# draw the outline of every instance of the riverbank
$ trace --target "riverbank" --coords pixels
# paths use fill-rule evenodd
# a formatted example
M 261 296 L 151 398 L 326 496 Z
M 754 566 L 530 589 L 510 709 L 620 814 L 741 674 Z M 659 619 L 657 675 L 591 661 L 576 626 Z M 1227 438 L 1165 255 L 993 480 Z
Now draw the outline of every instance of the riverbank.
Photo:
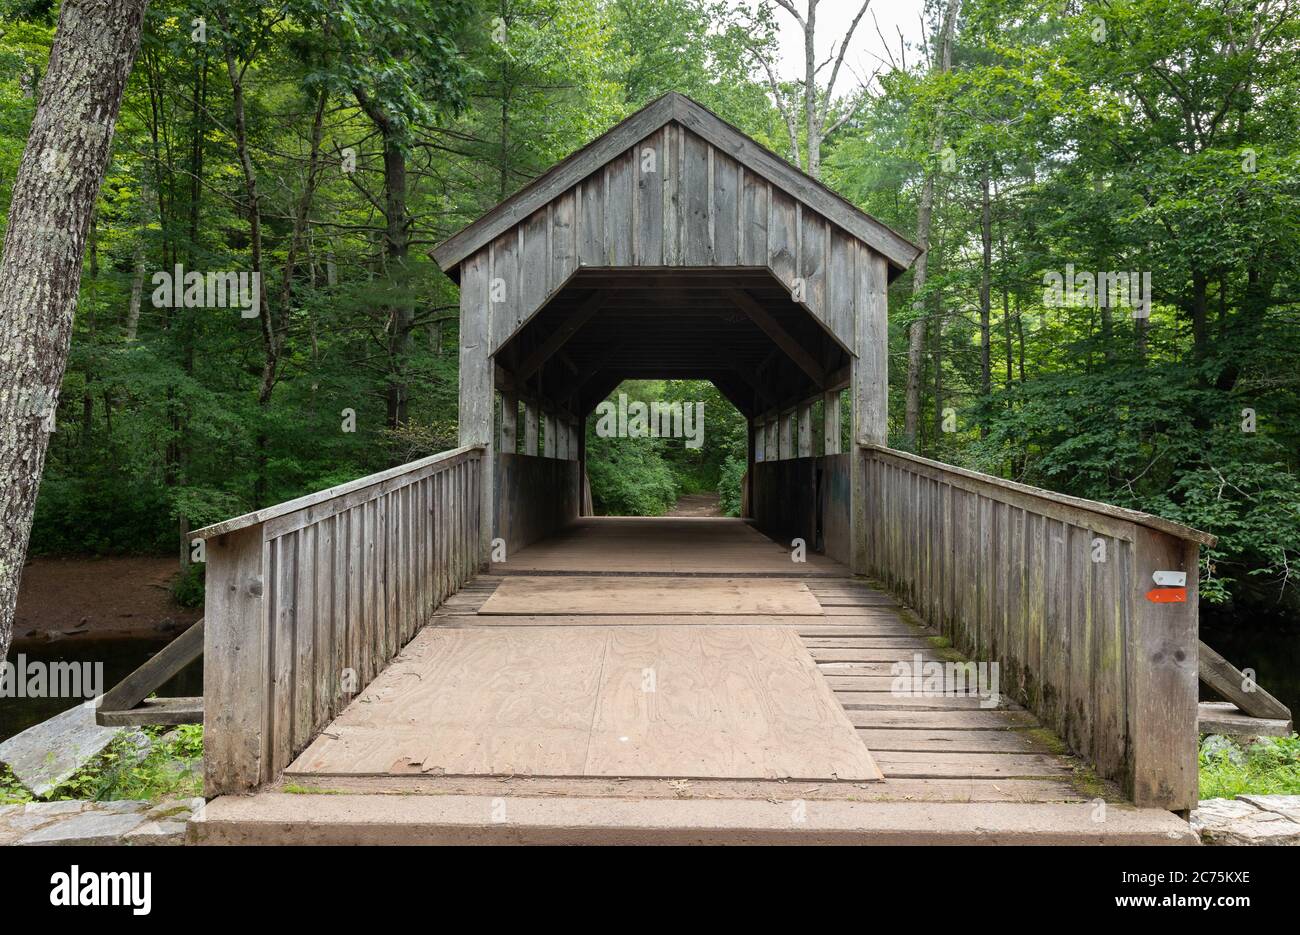
M 182 607 L 173 600 L 171 588 L 180 568 L 174 558 L 147 556 L 123 557 L 36 557 L 24 565 L 15 614 L 13 652 L 58 641 L 143 640 L 168 640 L 201 618 L 203 610 Z

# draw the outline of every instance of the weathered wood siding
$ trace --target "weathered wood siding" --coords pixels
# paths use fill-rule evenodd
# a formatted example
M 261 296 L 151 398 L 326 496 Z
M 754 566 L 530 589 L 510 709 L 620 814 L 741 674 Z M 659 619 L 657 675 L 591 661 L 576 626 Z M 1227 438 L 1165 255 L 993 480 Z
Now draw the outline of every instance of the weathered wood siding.
M 865 244 L 684 126 L 673 121 L 655 131 L 467 258 L 462 265 L 462 291 L 469 285 L 477 304 L 487 296 L 489 353 L 494 354 L 561 288 L 579 267 L 768 267 L 792 292 L 799 278 L 803 306 L 849 350 L 855 350 L 854 306 L 863 283 L 874 289 L 875 265 L 879 264 L 882 289 L 887 275 L 887 261 Z
M 998 663 L 1001 693 L 1026 705 L 1102 776 L 1120 781 L 1138 804 L 1181 810 L 1193 807 L 1197 799 L 1197 542 L 1126 519 L 1117 508 L 1089 509 L 1074 500 L 873 446 L 861 449 L 866 488 L 864 509 L 868 571 L 973 659 Z M 1145 599 L 1155 570 L 1185 570 L 1189 586 L 1186 604 L 1154 604 Z
M 839 561 L 847 561 L 849 549 L 849 457 L 844 454 L 756 462 L 752 470 L 752 501 L 750 511 L 756 527 L 785 544 L 797 537 L 804 539 L 809 550 L 818 550 Z M 821 541 L 817 537 L 817 519 L 820 511 L 822 525 Z M 800 432 L 806 423 L 800 422 Z
M 377 675 L 444 599 L 477 572 L 483 451 L 473 448 L 454 451 L 328 491 L 201 531 L 208 539 L 204 687 L 205 711 L 205 783 L 208 796 L 249 789 L 274 778 L 349 701 Z
M 504 540 L 508 558 L 516 551 L 563 528 L 578 518 L 580 507 L 580 461 L 502 453 L 497 455 L 495 534 Z

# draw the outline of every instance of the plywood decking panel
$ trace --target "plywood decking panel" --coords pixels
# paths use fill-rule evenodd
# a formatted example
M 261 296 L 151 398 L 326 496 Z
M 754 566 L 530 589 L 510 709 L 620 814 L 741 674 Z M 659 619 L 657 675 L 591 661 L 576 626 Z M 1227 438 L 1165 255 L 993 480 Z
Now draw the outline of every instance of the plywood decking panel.
M 458 629 L 432 627 L 424 629 L 382 676 L 331 725 L 290 768 L 292 775 L 429 775 L 632 776 L 876 780 L 880 773 L 794 631 L 780 627 L 589 627 Z

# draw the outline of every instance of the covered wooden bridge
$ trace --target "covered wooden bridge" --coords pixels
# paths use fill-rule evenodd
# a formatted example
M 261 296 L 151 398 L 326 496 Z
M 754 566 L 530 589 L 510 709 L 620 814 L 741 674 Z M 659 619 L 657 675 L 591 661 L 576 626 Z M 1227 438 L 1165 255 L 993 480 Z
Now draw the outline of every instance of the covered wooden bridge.
M 1158 518 L 983 476 L 886 448 L 887 284 L 914 261 L 919 249 L 690 100 L 670 93 L 633 115 L 439 247 L 433 256 L 461 286 L 459 449 L 208 528 L 204 719 L 209 806 L 194 831 L 202 841 L 762 842 L 1195 841 L 1179 818 L 1197 799 L 1197 552 L 1208 536 Z M 625 378 L 709 379 L 750 423 L 745 520 L 592 517 L 584 504 L 585 428 L 595 406 Z M 1187 578 L 1151 601 L 1154 572 Z

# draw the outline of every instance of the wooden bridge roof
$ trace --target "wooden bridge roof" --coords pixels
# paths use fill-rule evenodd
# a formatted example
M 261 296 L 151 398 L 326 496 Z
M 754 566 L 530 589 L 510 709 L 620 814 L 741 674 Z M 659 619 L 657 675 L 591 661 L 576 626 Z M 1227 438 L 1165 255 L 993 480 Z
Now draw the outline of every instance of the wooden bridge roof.
M 458 283 L 460 262 L 478 250 L 670 122 L 676 122 L 723 151 L 748 170 L 758 174 L 809 209 L 820 214 L 888 258 L 892 278 L 908 268 L 922 252 L 920 247 L 857 207 L 689 97 L 676 92 L 667 92 L 592 141 L 436 247 L 430 255 Z
M 463 346 L 486 344 L 497 390 L 545 400 L 560 410 L 582 415 L 624 378 L 708 378 L 747 416 L 774 411 L 847 384 L 850 360 L 886 338 L 875 324 L 861 331 L 857 316 L 882 306 L 888 282 L 917 258 L 920 249 L 693 101 L 670 92 L 623 121 L 435 249 L 432 257 L 462 286 Z

